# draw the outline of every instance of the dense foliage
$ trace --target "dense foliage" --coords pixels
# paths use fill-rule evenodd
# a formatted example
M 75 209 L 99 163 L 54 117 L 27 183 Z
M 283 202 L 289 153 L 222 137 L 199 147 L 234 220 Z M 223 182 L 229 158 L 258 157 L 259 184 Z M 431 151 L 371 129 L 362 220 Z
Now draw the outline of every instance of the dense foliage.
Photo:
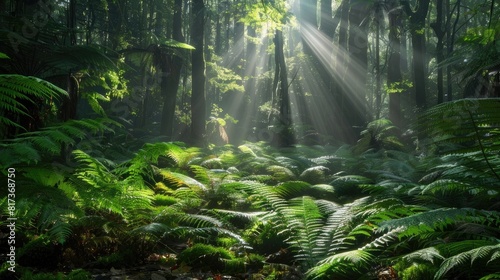
M 296 0 L 250 1 L 228 0 L 161 0 L 139 1 L 117 0 L 0 0 L 0 172 L 4 185 L 0 186 L 0 279 L 311 279 L 500 279 L 500 132 L 500 40 L 499 1 L 447 0 Z
M 15 141 L 3 142 L 1 166 L 16 166 L 16 204 L 18 219 L 19 272 L 32 273 L 22 268 L 67 271 L 79 268 L 133 267 L 149 262 L 161 262 L 186 274 L 206 271 L 239 277 L 249 273 L 267 279 L 451 279 L 493 279 L 500 269 L 498 175 L 498 111 L 488 110 L 497 100 L 484 99 L 447 103 L 426 113 L 435 121 L 420 124 L 420 129 L 432 143 L 419 143 L 418 150 L 394 136 L 392 123 L 382 120 L 372 123 L 355 146 L 299 146 L 277 149 L 262 143 L 246 143 L 240 146 L 224 145 L 201 149 L 187 146 L 180 142 L 143 142 L 139 139 L 128 139 L 128 148 L 111 144 L 119 139 L 122 130 L 103 120 L 71 121 L 33 133 L 21 134 Z M 68 145 L 72 146 L 70 158 L 59 158 L 58 149 Z M 7 199 L 2 195 L 1 209 L 7 209 Z M 449 120 L 463 129 L 449 129 Z

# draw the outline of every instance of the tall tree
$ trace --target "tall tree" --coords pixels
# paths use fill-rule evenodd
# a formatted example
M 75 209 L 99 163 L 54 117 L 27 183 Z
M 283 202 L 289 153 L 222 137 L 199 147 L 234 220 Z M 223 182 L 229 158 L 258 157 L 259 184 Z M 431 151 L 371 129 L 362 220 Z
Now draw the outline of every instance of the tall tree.
M 192 84 L 191 107 L 191 140 L 196 144 L 202 144 L 205 134 L 206 112 L 205 73 L 204 44 L 204 33 L 205 7 L 204 0 L 193 0 L 191 10 L 192 15 L 191 38 L 191 42 L 195 49 L 192 53 Z
M 338 42 L 336 51 L 334 54 L 334 67 L 336 74 L 332 82 L 332 87 L 331 87 L 334 103 L 333 114 L 335 127 L 333 133 L 334 137 L 339 140 L 345 140 L 345 129 L 348 119 L 345 115 L 343 110 L 348 93 L 343 85 L 343 82 L 346 77 L 346 73 L 348 54 L 347 56 L 348 44 L 349 14 L 350 8 L 350 0 L 342 0 L 337 12 L 339 15 L 339 27 L 337 41 Z
M 284 52 L 283 33 L 281 29 L 277 28 L 275 32 L 274 40 L 275 48 L 275 71 L 273 91 L 277 93 L 277 99 L 279 108 L 279 112 L 277 126 L 278 126 L 277 143 L 280 146 L 289 146 L 295 143 L 292 125 L 292 120 L 290 99 L 286 65 Z
M 376 98 L 375 107 L 375 118 L 379 120 L 382 107 L 382 93 L 381 88 L 382 80 L 382 76 L 380 64 L 380 51 L 381 31 L 383 18 L 383 14 L 384 4 L 378 1 L 374 3 L 373 12 L 374 13 L 373 18 L 375 26 L 375 77 L 376 86 L 375 91 L 375 100 Z
M 401 0 L 400 2 L 405 12 L 409 19 L 412 47 L 413 82 L 415 93 L 415 98 L 417 109 L 424 109 L 426 106 L 426 85 L 427 77 L 426 60 L 427 62 L 426 53 L 425 23 L 429 7 L 430 0 L 418 0 L 414 9 L 410 5 L 409 1 L 405 0 Z
M 336 28 L 334 20 L 334 17 L 332 13 L 332 0 L 321 0 L 320 15 L 320 31 L 324 34 L 329 38 L 333 38 L 335 29 Z
M 446 33 L 447 37 L 447 56 L 449 57 L 453 54 L 454 50 L 456 33 L 457 33 L 457 28 L 461 13 L 461 0 L 457 0 L 454 6 L 450 10 L 450 1 L 446 0 L 446 6 L 448 17 L 447 24 L 447 28 L 448 32 Z M 447 88 L 447 101 L 453 100 L 452 68 L 451 64 L 446 66 Z M 452 24 L 452 15 L 455 14 L 455 17 Z
M 68 97 L 64 101 L 61 110 L 61 117 L 64 121 L 75 118 L 76 114 L 78 98 L 78 83 L 71 70 L 69 70 L 66 76 L 67 82 L 67 87 Z M 70 0 L 68 4 L 66 21 L 66 26 L 68 30 L 68 35 L 69 39 L 68 44 L 72 46 L 76 45 L 76 27 L 77 29 L 76 20 L 76 0 Z
M 174 122 L 177 93 L 179 86 L 183 61 L 181 57 L 175 53 L 167 55 L 167 71 L 162 78 L 161 85 L 162 92 L 164 93 L 164 101 L 161 124 L 161 132 L 168 137 L 166 139 L 172 139 Z M 173 19 L 173 27 L 172 38 L 176 41 L 180 42 L 185 41 L 182 32 L 182 4 L 183 0 L 174 0 Z
M 401 63 L 401 39 L 402 27 L 401 10 L 397 8 L 394 0 L 388 15 L 389 19 L 389 51 L 387 77 L 387 87 L 389 90 L 389 118 L 394 125 L 401 128 L 402 123 L 401 100 L 401 84 L 402 80 Z
M 309 32 L 309 30 L 315 30 L 317 27 L 317 19 L 316 15 L 317 5 L 317 0 L 300 0 L 300 6 L 299 19 L 301 23 L 301 29 L 306 29 L 302 31 L 302 46 L 304 54 L 311 57 L 314 57 L 314 53 L 312 50 L 311 41 L 308 42 L 306 37 L 304 35 L 305 32 Z M 315 59 L 314 64 L 318 63 L 317 59 Z
M 367 120 L 366 101 L 365 102 L 366 94 L 367 73 L 368 59 L 368 22 L 365 17 L 370 7 L 370 2 L 359 0 L 351 0 L 350 6 L 349 17 L 348 47 L 349 61 L 347 65 L 347 75 L 343 82 L 348 94 L 344 99 L 343 113 L 346 117 L 346 122 L 344 125 L 344 141 L 348 143 L 355 143 L 361 131 L 366 124 Z
M 444 41 L 446 33 L 446 29 L 444 29 L 443 0 L 437 0 L 436 5 L 436 18 L 435 22 L 432 22 L 430 26 L 434 31 L 436 35 L 437 40 L 436 47 L 436 64 L 438 65 L 437 72 L 437 104 L 442 103 L 444 99 L 444 83 L 443 85 L 444 80 L 443 69 L 440 65 L 444 59 Z

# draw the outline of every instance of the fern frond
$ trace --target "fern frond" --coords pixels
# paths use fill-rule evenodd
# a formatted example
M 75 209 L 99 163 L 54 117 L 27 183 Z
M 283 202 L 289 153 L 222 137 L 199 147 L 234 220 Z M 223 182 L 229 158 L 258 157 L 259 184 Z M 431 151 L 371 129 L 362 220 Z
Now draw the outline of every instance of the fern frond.
M 450 270 L 458 268 L 459 269 L 463 269 L 468 264 L 469 267 L 473 265 L 475 261 L 479 260 L 479 259 L 483 260 L 487 260 L 486 264 L 488 267 L 488 263 L 492 260 L 488 260 L 494 255 L 492 254 L 497 254 L 500 250 L 500 244 L 493 245 L 487 245 L 477 248 L 466 251 L 450 257 L 444 260 L 441 265 L 439 269 L 435 275 L 434 279 L 440 279 L 447 274 Z
M 495 272 L 497 273 L 493 273 L 482 277 L 478 280 L 493 280 L 500 279 L 500 272 Z
M 431 230 L 439 228 L 442 228 L 447 225 L 454 224 L 458 221 L 463 220 L 468 216 L 473 214 L 476 210 L 467 208 L 457 209 L 453 208 L 447 209 L 443 208 L 415 214 L 407 217 L 385 221 L 381 222 L 377 231 L 382 232 L 386 230 L 402 227 L 407 230 L 401 234 L 406 235 L 414 235 L 423 232 L 424 228 Z
M 368 184 L 372 182 L 372 180 L 366 177 L 358 175 L 344 175 L 346 176 L 341 176 L 333 180 L 330 184 L 334 187 L 335 193 L 339 196 L 353 196 L 360 195 L 358 186 L 362 184 Z
M 293 180 L 296 178 L 296 175 L 289 169 L 285 167 L 277 165 L 271 165 L 266 168 L 266 171 L 270 173 L 277 181 L 282 182 Z
M 72 70 L 93 67 L 99 67 L 103 69 L 108 69 L 115 68 L 116 65 L 105 52 L 94 46 L 85 45 L 75 45 L 73 46 L 58 46 L 48 59 L 46 59 L 47 64 L 63 72 L 67 73 Z
M 307 194 L 311 189 L 311 185 L 308 183 L 301 181 L 287 181 L 277 185 L 273 190 L 275 193 L 284 199 L 290 199 L 298 196 L 302 196 Z
M 429 247 L 427 248 L 426 248 L 415 251 L 403 256 L 402 258 L 406 263 L 419 262 L 428 262 L 432 264 L 438 263 L 443 261 L 446 258 L 434 247 Z
M 6 117 L 5 113 L 10 113 L 14 115 L 20 115 L 29 116 L 33 112 L 29 112 L 23 102 L 27 102 L 38 106 L 39 99 L 44 102 L 47 100 L 58 100 L 62 97 L 67 96 L 67 92 L 47 81 L 34 77 L 11 74 L 0 74 L 0 110 L 4 112 L 0 117 L 0 125 L 5 126 L 13 126 L 21 128 L 21 126 L 16 123 L 15 119 L 10 119 Z
M 204 190 L 206 190 L 206 186 L 202 183 L 193 178 L 190 177 L 181 173 L 173 172 L 165 169 L 160 171 L 160 173 L 165 181 L 175 188 L 179 188 L 184 186 L 195 187 Z
M 23 106 L 16 100 L 27 100 L 31 102 L 34 102 L 33 98 L 45 100 L 50 100 L 51 98 L 60 99 L 61 97 L 68 96 L 67 92 L 51 83 L 42 79 L 36 77 L 11 74 L 2 74 L 0 77 L 0 92 L 2 97 L 0 97 L 0 104 L 7 103 L 16 106 Z M 19 113 L 23 111 L 17 111 L 17 110 L 12 113 Z
M 500 114 L 498 108 L 500 100 L 496 98 L 492 99 L 487 99 L 463 99 L 438 105 L 430 109 L 419 117 L 418 126 L 419 131 L 441 150 L 441 154 L 446 154 L 465 155 L 469 153 L 478 152 L 486 164 L 484 170 L 493 173 L 496 178 L 500 178 L 498 167 L 489 161 L 495 158 L 500 150 L 500 148 L 497 131 L 500 120 Z M 431 122 L 424 120 L 435 120 Z
M 283 210 L 287 221 L 287 225 L 292 233 L 287 241 L 295 252 L 295 258 L 299 261 L 306 264 L 309 268 L 317 261 L 314 252 L 317 245 L 317 239 L 323 228 L 322 216 L 317 205 L 313 199 L 304 196 L 304 197 L 292 199 L 288 208 Z
M 395 240 L 399 240 L 399 233 L 403 231 L 403 229 L 401 228 L 397 228 L 395 229 L 388 231 L 390 232 L 385 233 L 381 236 L 378 237 L 374 240 L 360 248 L 362 250 L 380 250 L 380 248 L 385 248 L 389 247 L 389 244 L 394 242 Z M 350 233 L 350 235 L 354 235 L 359 234 L 355 232 L 360 230 L 357 227 L 355 230 Z M 364 231 L 362 234 L 366 235 L 369 231 Z M 367 227 L 368 230 L 372 227 Z
M 29 178 L 18 180 L 18 184 L 23 184 L 23 188 L 16 189 L 16 204 L 19 228 L 26 228 L 35 227 L 38 234 L 47 233 L 50 238 L 63 244 L 71 234 L 71 222 L 82 215 L 83 213 L 70 198 L 69 199 L 63 191 L 52 186 L 43 185 L 29 180 Z M 45 171 L 50 173 L 50 168 Z
M 279 156 L 275 158 L 275 159 L 278 164 L 279 165 L 288 169 L 294 173 L 294 174 L 298 174 L 303 168 L 303 167 L 302 163 L 296 160 L 289 157 L 281 156 Z
M 190 170 L 194 173 L 194 177 L 196 180 L 204 185 L 207 185 L 211 183 L 211 179 L 208 171 L 204 167 L 196 165 L 190 165 Z
M 162 223 L 159 223 L 153 222 L 148 224 L 135 228 L 130 232 L 133 234 L 142 234 L 153 235 L 159 237 L 161 237 L 172 232 L 173 230 L 172 228 Z
M 42 155 L 38 149 L 34 148 L 32 144 L 30 143 L 19 141 L 15 141 L 7 144 L 0 144 L 0 162 L 2 166 L 13 166 L 18 163 L 23 162 L 30 164 L 33 163 L 37 163 L 41 161 Z
M 367 269 L 369 268 L 375 257 L 374 255 L 362 250 L 354 250 L 333 255 L 321 260 L 317 265 L 306 272 L 306 279 L 356 279 L 365 274 Z
M 322 230 L 317 239 L 317 246 L 314 250 L 314 254 L 320 258 L 323 258 L 327 256 L 351 249 L 353 248 L 356 240 L 356 236 L 361 230 L 359 223 L 363 221 L 358 221 L 357 212 L 361 205 L 366 204 L 366 198 L 356 200 L 352 203 L 344 205 L 340 205 L 326 200 L 317 200 L 316 203 L 323 214 L 326 218 Z M 366 231 L 366 234 L 371 235 L 372 230 L 371 228 Z
M 185 214 L 187 215 L 182 215 L 178 221 L 181 225 L 189 226 L 198 228 L 207 227 L 223 227 L 224 223 L 220 220 L 216 219 L 216 218 L 205 215 L 191 214 Z
M 314 184 L 325 183 L 326 177 L 326 176 L 330 171 L 330 169 L 324 166 L 319 165 L 317 166 L 311 167 L 306 169 L 300 174 L 299 178 L 304 181 Z
M 215 212 L 215 213 L 220 215 L 223 217 L 236 217 L 245 219 L 251 221 L 255 221 L 259 218 L 268 213 L 264 211 L 254 212 L 244 212 L 231 210 L 219 209 L 211 209 L 211 211 Z

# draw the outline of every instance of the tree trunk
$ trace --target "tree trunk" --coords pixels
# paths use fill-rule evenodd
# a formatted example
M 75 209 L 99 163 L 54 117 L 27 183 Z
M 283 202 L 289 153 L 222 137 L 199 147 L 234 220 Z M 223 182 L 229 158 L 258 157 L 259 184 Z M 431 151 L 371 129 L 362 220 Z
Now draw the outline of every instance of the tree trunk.
M 246 122 L 243 122 L 243 126 L 247 126 L 243 129 L 246 129 L 243 137 L 246 137 L 247 132 L 255 125 L 256 117 L 258 110 L 257 111 L 258 106 L 257 101 L 258 101 L 257 94 L 257 71 L 256 67 L 257 63 L 257 44 L 252 40 L 247 40 L 246 54 L 245 73 L 247 77 L 245 81 L 245 92 L 249 97 L 249 102 L 250 102 L 248 114 L 246 118 Z M 253 38 L 257 37 L 257 33 L 255 28 L 250 25 L 247 28 L 247 35 Z
M 214 50 L 215 54 L 220 56 L 222 52 L 222 34 L 221 13 L 223 9 L 222 10 L 220 6 L 221 4 L 217 1 L 216 0 L 217 10 L 218 11 L 215 15 L 214 14 L 216 23 L 215 28 L 215 43 Z
M 317 0 L 300 0 L 300 10 L 299 17 L 301 25 L 302 43 L 303 51 L 306 56 L 313 57 L 314 55 L 313 50 L 312 52 L 312 47 L 304 35 L 305 32 L 309 32 L 307 30 L 317 30 L 317 21 L 316 14 L 317 4 Z M 316 59 L 313 63 L 317 63 Z
M 375 26 L 376 30 L 375 43 L 375 75 L 376 83 L 375 92 L 376 102 L 375 106 L 376 114 L 375 113 L 376 119 L 380 118 L 382 100 L 381 102 L 381 82 L 380 55 L 380 17 L 378 9 L 379 9 L 378 4 L 377 6 L 377 11 L 375 11 L 375 20 L 376 22 Z
M 203 141 L 205 133 L 206 113 L 205 75 L 204 44 L 204 20 L 205 6 L 203 0 L 192 0 L 192 13 L 191 42 L 195 49 L 192 53 L 192 84 L 191 107 L 191 141 L 197 145 L 203 145 Z
M 234 140 L 235 143 L 238 143 L 244 139 L 247 127 L 242 127 L 242 124 L 248 124 L 250 115 L 249 101 L 248 96 L 249 92 L 245 92 L 231 91 L 229 95 L 231 103 L 228 109 L 224 110 L 230 115 L 233 116 L 242 123 L 236 128 L 232 123 L 228 123 L 227 131 L 229 135 L 229 140 Z M 245 25 L 241 20 L 241 15 L 237 12 L 234 16 L 234 32 L 233 49 L 234 65 L 231 67 L 238 76 L 242 78 L 242 86 L 245 86 L 244 79 L 246 75 L 245 71 L 246 63 L 253 57 L 245 56 L 244 48 L 245 36 Z
M 343 141 L 350 144 L 354 144 L 358 138 L 367 121 L 366 102 L 367 64 L 368 59 L 367 55 L 368 49 L 368 31 L 367 33 L 368 22 L 364 20 L 370 6 L 369 2 L 361 0 L 351 0 L 349 15 L 349 31 L 348 46 L 349 62 L 347 65 L 347 75 L 344 80 L 344 86 L 347 90 L 344 97 L 344 103 L 342 108 L 345 118 L 343 138 Z
M 437 102 L 438 104 L 442 103 L 444 99 L 443 74 L 443 69 L 440 65 L 444 59 L 444 37 L 447 31 L 443 29 L 443 0 L 437 0 L 436 5 L 436 21 L 430 24 L 435 33 L 437 38 L 436 49 L 436 64 L 438 65 L 437 72 Z
M 65 99 L 61 107 L 61 120 L 65 121 L 76 118 L 76 113 L 78 98 L 78 84 L 75 78 L 70 70 L 66 75 L 68 97 L 69 98 Z M 68 5 L 67 16 L 67 27 L 69 31 L 69 40 L 68 44 L 72 46 L 76 44 L 76 0 L 70 0 Z
M 278 132 L 277 133 L 277 144 L 282 147 L 290 146 L 295 143 L 292 125 L 291 109 L 288 88 L 288 83 L 287 72 L 284 54 L 283 34 L 281 30 L 277 29 L 275 33 L 274 41 L 275 47 L 275 87 L 273 88 L 277 93 L 277 98 L 279 109 L 279 113 L 277 125 Z
M 110 1 L 109 4 L 108 26 L 111 48 L 113 50 L 118 50 L 121 44 L 122 29 L 123 21 L 123 16 L 121 10 L 119 1 Z
M 461 10 L 460 6 L 461 4 L 461 0 L 457 0 L 455 5 L 451 12 L 448 12 L 449 18 L 448 22 L 451 22 L 451 18 L 456 8 L 456 16 L 454 21 L 453 26 L 450 31 L 447 32 L 447 56 L 451 56 L 454 50 L 454 44 L 457 27 L 461 14 Z M 447 100 L 452 102 L 453 98 L 452 92 L 453 94 L 452 71 L 452 66 L 448 64 L 446 68 L 447 76 Z M 447 6 L 449 8 L 449 2 Z
M 327 37 L 332 38 L 334 37 L 335 29 L 336 27 L 333 19 L 332 8 L 332 0 L 321 0 L 320 24 L 320 31 L 327 36 Z
M 400 42 L 401 40 L 400 36 L 402 29 L 401 13 L 398 9 L 394 9 L 389 12 L 389 52 L 387 76 L 387 86 L 389 90 L 395 88 L 400 88 L 402 80 L 401 65 L 401 46 Z M 389 118 L 394 125 L 401 128 L 402 126 L 401 97 L 402 93 L 396 90 L 389 93 Z
M 426 108 L 426 83 L 427 75 L 426 66 L 425 29 L 425 22 L 429 6 L 430 0 L 419 0 L 417 4 L 417 9 L 413 11 L 408 1 L 399 1 L 409 18 L 412 44 L 412 54 L 413 76 L 413 81 L 415 92 L 415 96 L 416 106 L 419 111 Z
M 346 117 L 343 108 L 345 105 L 345 100 L 348 93 L 343 85 L 346 74 L 347 64 L 348 36 L 349 22 L 350 0 L 342 0 L 342 1 L 336 13 L 339 15 L 338 20 L 339 29 L 338 34 L 338 48 L 334 50 L 334 63 L 335 74 L 331 86 L 333 102 L 333 109 L 332 107 L 334 121 L 332 122 L 333 128 L 332 135 L 338 140 L 345 141 L 344 132 L 346 124 Z
M 182 59 L 176 55 L 169 55 L 167 59 L 168 63 L 166 71 L 162 76 L 161 85 L 161 89 L 164 94 L 164 102 L 161 123 L 161 133 L 165 135 L 169 140 L 173 140 L 173 129 L 175 121 L 175 110 L 177 97 L 177 93 L 179 86 L 182 64 Z M 182 42 L 184 39 L 182 32 L 182 0 L 175 0 L 174 5 L 173 28 L 173 33 L 172 35 L 174 40 Z

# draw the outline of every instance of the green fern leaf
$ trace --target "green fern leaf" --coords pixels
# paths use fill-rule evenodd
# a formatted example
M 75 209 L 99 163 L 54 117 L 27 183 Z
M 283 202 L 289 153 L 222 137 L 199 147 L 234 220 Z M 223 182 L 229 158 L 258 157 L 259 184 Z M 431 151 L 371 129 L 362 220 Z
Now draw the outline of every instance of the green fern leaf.
M 497 273 L 494 273 L 484 276 L 478 280 L 495 280 L 500 279 L 500 272 L 495 272 Z
M 181 173 L 174 172 L 167 170 L 163 170 L 159 172 L 167 182 L 176 188 L 179 188 L 185 186 L 195 187 L 199 188 L 203 190 L 206 190 L 206 186 L 202 183 L 193 178 L 190 177 Z
M 425 227 L 428 229 L 438 228 L 449 224 L 453 224 L 460 220 L 464 220 L 466 217 L 475 213 L 475 209 L 469 209 L 465 208 L 459 209 L 452 208 L 450 209 L 438 209 L 412 215 L 407 217 L 385 221 L 381 222 L 377 231 L 382 232 L 389 229 L 393 229 L 402 227 L 408 230 L 405 234 L 411 235 L 417 234 Z
M 296 175 L 289 169 L 285 167 L 276 165 L 272 165 L 266 168 L 266 169 L 277 181 L 282 182 L 293 180 L 296 178 Z
M 410 253 L 404 256 L 403 255 L 403 259 L 406 263 L 419 262 L 428 262 L 432 264 L 434 264 L 438 262 L 442 262 L 446 258 L 434 247 L 429 247 L 427 248 L 421 249 Z
M 375 256 L 363 250 L 354 250 L 333 255 L 322 260 L 314 267 L 310 269 L 306 272 L 306 279 L 356 279 L 367 273 L 366 271 L 374 260 Z
M 485 259 L 489 258 L 494 254 L 500 252 L 500 244 L 496 244 L 494 245 L 488 245 L 477 248 L 463 252 L 448 258 L 444 260 L 439 269 L 435 275 L 434 279 L 440 279 L 446 275 L 449 271 L 455 268 L 461 268 L 461 269 L 469 263 L 470 267 L 478 259 Z

